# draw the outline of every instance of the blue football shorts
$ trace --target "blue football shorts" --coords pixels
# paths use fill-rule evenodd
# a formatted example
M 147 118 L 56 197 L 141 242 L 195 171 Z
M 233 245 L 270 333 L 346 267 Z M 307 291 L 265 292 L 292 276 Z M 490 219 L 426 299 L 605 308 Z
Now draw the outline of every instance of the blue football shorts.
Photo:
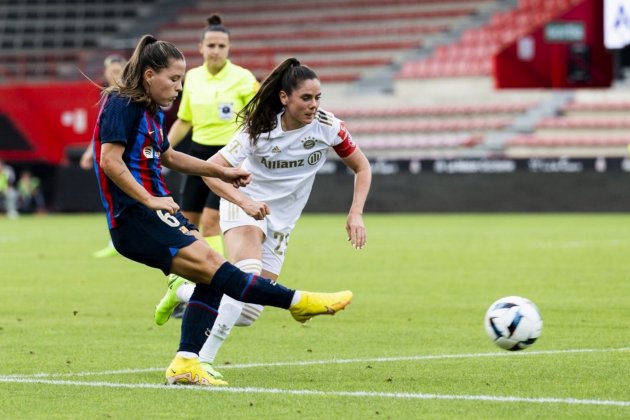
M 173 258 L 179 250 L 193 243 L 197 238 L 192 234 L 191 230 L 198 230 L 196 226 L 188 221 L 179 211 L 174 216 L 162 210 L 152 210 L 142 204 L 138 204 L 125 209 L 116 219 L 118 226 L 109 231 L 115 248 L 122 255 L 134 261 L 142 263 L 152 267 L 161 269 L 167 276 L 170 272 Z

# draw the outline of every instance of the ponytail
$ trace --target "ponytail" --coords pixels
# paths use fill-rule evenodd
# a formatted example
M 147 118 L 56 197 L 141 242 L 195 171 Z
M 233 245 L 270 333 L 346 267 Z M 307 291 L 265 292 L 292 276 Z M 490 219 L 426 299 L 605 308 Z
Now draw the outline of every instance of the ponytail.
M 307 66 L 303 65 L 295 58 L 289 58 L 278 65 L 262 83 L 259 90 L 249 103 L 238 113 L 237 118 L 242 129 L 249 134 L 251 144 L 255 146 L 261 134 L 271 132 L 277 126 L 277 114 L 284 108 L 280 100 L 280 92 L 284 91 L 288 96 L 305 80 L 318 79 L 316 73 Z

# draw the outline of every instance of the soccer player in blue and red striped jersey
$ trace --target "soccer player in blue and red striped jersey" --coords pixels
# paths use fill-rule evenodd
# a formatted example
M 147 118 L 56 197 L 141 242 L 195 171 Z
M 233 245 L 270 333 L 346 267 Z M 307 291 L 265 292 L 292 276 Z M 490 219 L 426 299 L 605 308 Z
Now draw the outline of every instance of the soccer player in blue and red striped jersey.
M 304 322 L 316 315 L 333 314 L 347 306 L 352 298 L 352 292 L 318 293 L 292 290 L 263 277 L 245 273 L 228 262 L 208 245 L 196 228 L 181 213 L 178 205 L 170 195 L 161 172 L 162 165 L 170 169 L 193 175 L 218 178 L 237 187 L 248 185 L 251 174 L 242 168 L 228 168 L 173 150 L 162 128 L 164 117 L 160 107 L 171 104 L 181 90 L 186 66 L 184 56 L 173 44 L 145 35 L 139 42 L 131 58 L 125 66 L 120 84 L 104 90 L 102 104 L 94 134 L 95 166 L 102 202 L 107 214 L 112 241 L 118 253 L 132 260 L 160 269 L 166 274 L 173 273 L 195 282 L 196 286 L 183 317 L 179 350 L 166 371 L 168 384 L 225 385 L 224 381 L 212 378 L 199 364 L 198 354 L 206 338 L 205 331 L 213 327 L 223 293 L 242 302 L 273 306 L 288 309 L 297 321 Z

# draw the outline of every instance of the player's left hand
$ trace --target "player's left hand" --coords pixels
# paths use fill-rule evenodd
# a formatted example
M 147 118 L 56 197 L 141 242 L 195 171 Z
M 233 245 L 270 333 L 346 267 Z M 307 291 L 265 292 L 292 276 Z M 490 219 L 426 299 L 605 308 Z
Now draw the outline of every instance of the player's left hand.
M 355 249 L 362 249 L 366 244 L 367 239 L 365 227 L 363 222 L 362 215 L 358 213 L 349 213 L 346 224 L 346 228 L 348 240 Z

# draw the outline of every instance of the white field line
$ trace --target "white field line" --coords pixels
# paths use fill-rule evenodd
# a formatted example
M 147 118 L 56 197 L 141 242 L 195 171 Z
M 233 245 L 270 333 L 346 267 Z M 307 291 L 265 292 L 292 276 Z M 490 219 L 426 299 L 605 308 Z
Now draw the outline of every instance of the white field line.
M 342 359 L 317 360 L 305 361 L 278 362 L 220 365 L 221 370 L 228 369 L 240 369 L 264 367 L 281 367 L 342 364 L 363 363 L 375 363 L 453 359 L 476 358 L 520 357 L 565 354 L 586 353 L 602 353 L 630 351 L 630 346 L 621 348 L 583 349 L 548 350 L 536 351 L 503 352 L 458 354 L 422 355 L 412 356 Z M 92 372 L 62 373 L 47 373 L 25 374 L 0 375 L 0 379 L 5 378 L 26 378 L 69 377 L 105 376 L 114 375 L 144 373 L 163 371 L 164 367 L 157 368 L 126 369 Z
M 9 383 L 31 383 L 51 385 L 91 387 L 128 389 L 146 389 L 198 391 L 205 392 L 219 392 L 241 394 L 276 394 L 306 396 L 322 396 L 326 397 L 333 396 L 349 397 L 430 400 L 454 400 L 500 402 L 523 403 L 585 405 L 630 407 L 630 401 L 601 400 L 568 398 L 536 398 L 505 396 L 477 395 L 459 395 L 412 393 L 398 393 L 355 391 L 327 391 L 245 387 L 212 387 L 190 386 L 172 386 L 142 383 L 130 384 L 106 382 L 90 382 L 21 378 L 0 377 L 0 382 Z

